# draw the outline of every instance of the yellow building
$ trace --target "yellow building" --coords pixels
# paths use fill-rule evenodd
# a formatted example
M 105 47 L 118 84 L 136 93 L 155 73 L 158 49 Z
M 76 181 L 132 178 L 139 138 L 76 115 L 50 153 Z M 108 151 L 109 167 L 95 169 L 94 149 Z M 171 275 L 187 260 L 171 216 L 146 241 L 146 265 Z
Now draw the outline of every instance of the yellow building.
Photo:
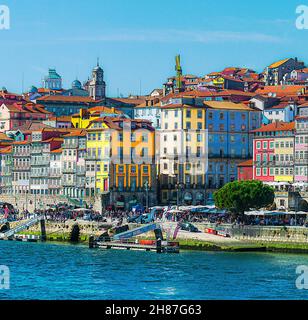
M 293 183 L 294 179 L 293 167 L 294 165 L 294 134 L 290 131 L 282 131 L 280 135 L 275 138 L 275 182 L 288 182 Z
M 110 199 L 113 204 L 118 207 L 140 203 L 144 205 L 154 205 L 156 198 L 156 184 L 155 153 L 155 131 L 150 122 L 143 120 L 134 120 L 121 118 L 103 117 L 92 121 L 86 129 L 88 133 L 87 137 L 86 178 L 87 182 L 86 195 L 91 196 L 111 192 Z
M 107 193 L 109 190 L 109 181 L 110 159 L 110 135 L 107 124 L 105 122 L 105 118 L 97 118 L 96 120 L 92 120 L 86 129 L 87 131 L 87 145 L 86 168 L 86 196 L 93 196 L 99 194 Z
M 96 106 L 98 107 L 94 107 L 87 109 L 80 109 L 79 113 L 72 115 L 72 125 L 76 128 L 86 129 L 90 125 L 91 121 L 107 116 L 113 117 L 117 117 L 122 115 L 124 114 L 120 111 L 114 108 L 110 108 L 103 106 Z
M 111 197 L 113 204 L 118 207 L 128 206 L 127 208 L 139 203 L 145 206 L 152 206 L 156 204 L 157 198 L 156 189 L 157 185 L 156 180 L 155 147 L 155 130 L 152 126 L 150 121 L 134 119 L 113 119 L 109 118 L 106 122 L 111 131 L 111 166 L 110 175 Z

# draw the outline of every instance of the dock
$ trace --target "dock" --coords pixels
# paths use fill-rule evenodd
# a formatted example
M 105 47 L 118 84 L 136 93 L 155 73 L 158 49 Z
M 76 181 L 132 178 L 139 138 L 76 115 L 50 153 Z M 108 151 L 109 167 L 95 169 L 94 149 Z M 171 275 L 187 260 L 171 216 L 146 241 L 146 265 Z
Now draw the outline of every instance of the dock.
M 179 253 L 180 251 L 179 243 L 177 242 L 170 242 L 164 241 L 159 245 L 156 243 L 149 245 L 151 244 L 146 244 L 138 243 L 131 241 L 116 241 L 112 240 L 114 241 L 96 241 L 93 248 L 97 248 L 109 250 L 111 249 L 120 250 L 143 251 L 161 253 Z

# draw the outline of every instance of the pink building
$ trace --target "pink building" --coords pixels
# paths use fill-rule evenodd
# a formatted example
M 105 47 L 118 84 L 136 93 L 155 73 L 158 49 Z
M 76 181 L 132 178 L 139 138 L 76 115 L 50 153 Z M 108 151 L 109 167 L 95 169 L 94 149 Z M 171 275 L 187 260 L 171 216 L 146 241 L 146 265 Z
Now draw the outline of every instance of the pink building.
M 253 180 L 253 159 L 251 159 L 244 162 L 238 164 L 238 180 L 241 181 Z
M 53 114 L 45 110 L 43 106 L 30 103 L 25 104 L 21 103 L 5 104 L 3 103 L 0 107 L 0 132 L 3 132 L 11 130 L 17 130 L 22 126 L 26 125 L 34 120 L 38 120 L 41 121 L 46 120 Z
M 263 135 L 261 136 L 256 135 L 254 140 L 253 147 L 254 152 L 253 153 L 253 159 L 254 163 L 253 170 L 253 179 L 262 181 L 266 182 L 270 182 L 274 181 L 274 174 L 271 174 L 269 166 L 274 160 L 275 153 L 274 152 L 275 145 L 274 142 L 274 138 L 268 137 Z M 262 128 L 255 130 L 256 134 L 258 134 Z

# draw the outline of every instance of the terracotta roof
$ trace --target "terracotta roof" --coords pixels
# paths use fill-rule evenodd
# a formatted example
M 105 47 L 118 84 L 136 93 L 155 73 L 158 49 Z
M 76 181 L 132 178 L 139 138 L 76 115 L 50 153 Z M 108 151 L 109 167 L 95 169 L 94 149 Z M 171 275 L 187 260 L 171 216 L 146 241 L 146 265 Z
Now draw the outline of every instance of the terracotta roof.
M 13 139 L 8 137 L 7 135 L 1 132 L 0 133 L 0 141 L 4 140 L 5 141 L 13 141 Z
M 53 117 L 49 118 L 50 121 L 65 122 L 71 122 L 71 116 L 60 116 L 58 117 Z
M 94 106 L 96 107 L 92 107 L 87 110 L 91 113 L 93 112 L 97 112 L 112 113 L 123 114 L 123 112 L 114 108 L 112 108 L 105 106 Z
M 253 165 L 253 159 L 249 159 L 249 160 L 242 162 L 237 165 L 239 167 L 252 167 Z
M 29 140 L 26 140 L 22 141 L 15 141 L 11 144 L 16 145 L 27 145 L 31 143 L 31 141 Z
M 49 143 L 55 141 L 59 142 L 63 142 L 63 138 L 55 137 L 51 137 L 53 138 L 50 138 L 46 140 L 40 141 L 43 143 Z
M 288 61 L 289 59 L 290 61 L 290 58 L 286 58 L 288 59 L 284 59 L 273 63 L 268 67 L 271 68 L 276 68 L 282 65 Z
M 204 105 L 210 108 L 215 109 L 221 109 L 234 110 L 253 111 L 253 112 L 258 111 L 250 107 L 243 103 L 235 103 L 227 101 L 204 101 Z
M 62 153 L 62 148 L 58 148 L 60 149 L 56 149 L 49 152 L 51 153 Z
M 63 102 L 82 103 L 92 103 L 97 102 L 90 97 L 78 96 L 71 96 L 53 95 L 46 95 L 48 96 L 44 96 L 37 99 L 37 101 L 41 101 L 46 102 L 44 101 L 57 102 Z
M 264 125 L 257 129 L 252 131 L 253 132 L 265 132 L 282 131 L 291 131 L 295 129 L 295 122 L 285 123 L 287 122 L 274 122 L 267 125 Z
M 265 94 L 276 93 L 277 97 L 278 96 L 298 95 L 298 93 L 302 93 L 303 90 L 305 90 L 305 85 L 280 85 L 276 86 L 265 86 L 256 90 L 256 94 Z
M 8 147 L 0 148 L 0 154 L 8 154 L 12 152 L 12 146 L 6 146 Z
M 87 135 L 86 131 L 82 129 L 76 129 L 78 130 L 74 130 L 70 132 L 69 133 L 64 135 L 64 138 L 68 137 L 72 137 L 85 136 Z
M 49 128 L 54 130 L 54 128 L 45 124 L 41 121 L 37 120 L 34 120 L 29 123 L 23 125 L 18 128 L 21 131 L 38 131 L 45 128 Z
M 140 104 L 144 102 L 145 100 L 145 98 L 111 98 L 109 99 L 113 100 L 127 104 L 139 105 Z

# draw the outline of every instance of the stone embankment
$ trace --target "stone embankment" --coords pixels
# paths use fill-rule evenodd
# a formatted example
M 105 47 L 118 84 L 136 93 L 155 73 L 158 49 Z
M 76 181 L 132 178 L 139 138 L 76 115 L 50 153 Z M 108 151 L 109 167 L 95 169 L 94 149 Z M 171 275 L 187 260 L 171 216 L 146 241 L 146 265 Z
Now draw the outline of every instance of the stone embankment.
M 227 231 L 232 237 L 223 237 L 205 233 L 205 228 L 217 228 L 217 226 L 203 223 L 195 223 L 194 225 L 202 232 L 194 233 L 183 231 L 179 231 L 177 239 L 180 243 L 182 249 L 211 250 L 236 251 L 280 251 L 291 252 L 308 253 L 308 228 L 298 227 L 257 227 L 253 226 L 237 227 L 229 225 L 222 225 L 218 227 Z M 46 221 L 46 226 L 47 240 L 52 241 L 70 241 L 73 237 L 81 242 L 87 243 L 91 235 L 99 235 L 112 226 L 112 223 L 101 223 L 78 220 L 77 221 L 57 222 Z M 40 235 L 40 225 L 35 225 L 28 230 L 21 234 Z M 166 232 L 170 228 L 172 238 L 172 231 L 176 228 L 176 223 L 162 223 L 165 236 Z M 155 239 L 154 233 L 150 233 L 139 237 L 140 238 Z M 131 230 L 138 225 L 130 225 Z M 71 233 L 74 232 L 74 237 Z

